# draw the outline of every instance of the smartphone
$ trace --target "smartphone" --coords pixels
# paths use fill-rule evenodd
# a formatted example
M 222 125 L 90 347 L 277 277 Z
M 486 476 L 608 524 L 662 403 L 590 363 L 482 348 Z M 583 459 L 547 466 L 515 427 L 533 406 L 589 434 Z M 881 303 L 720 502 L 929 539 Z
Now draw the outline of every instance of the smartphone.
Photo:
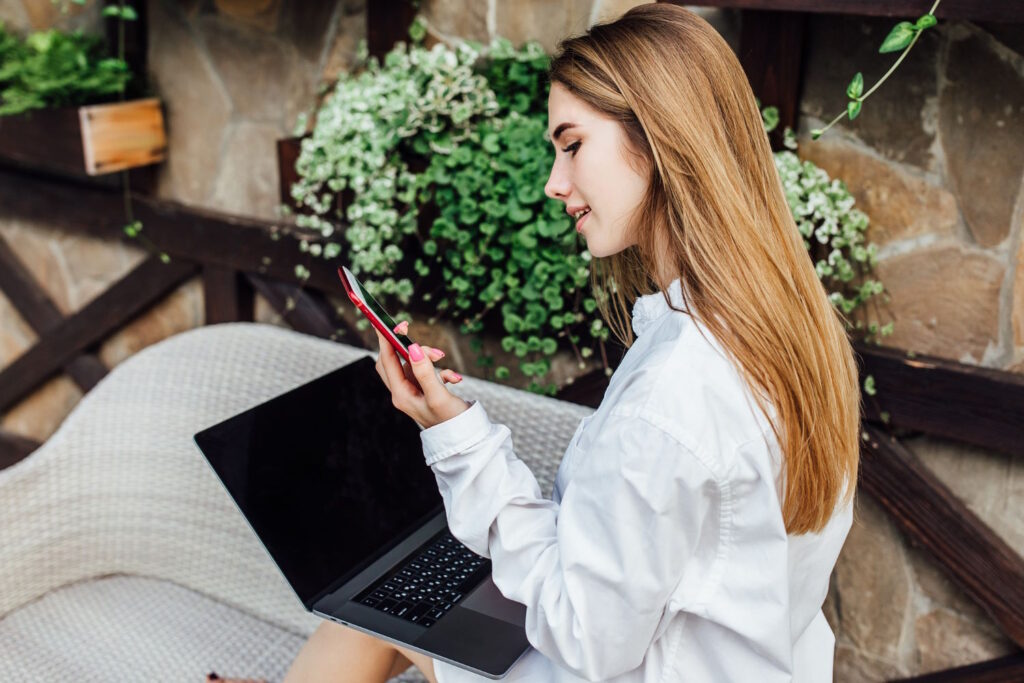
M 360 310 L 391 344 L 403 359 L 411 363 L 407 348 L 414 342 L 405 335 L 395 333 L 393 329 L 398 324 L 366 290 L 347 267 L 342 266 L 338 270 L 338 274 L 352 303 Z

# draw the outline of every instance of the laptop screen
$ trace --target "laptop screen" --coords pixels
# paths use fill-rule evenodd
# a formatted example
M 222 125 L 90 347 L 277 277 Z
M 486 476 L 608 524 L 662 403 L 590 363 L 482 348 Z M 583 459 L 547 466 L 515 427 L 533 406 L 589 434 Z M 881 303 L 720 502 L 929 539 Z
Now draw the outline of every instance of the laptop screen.
M 407 537 L 409 533 L 444 507 L 432 471 L 425 465 L 417 423 L 393 407 L 390 394 L 376 372 L 373 358 L 365 357 L 194 435 L 195 441 L 307 609 L 326 588 L 352 576 Z

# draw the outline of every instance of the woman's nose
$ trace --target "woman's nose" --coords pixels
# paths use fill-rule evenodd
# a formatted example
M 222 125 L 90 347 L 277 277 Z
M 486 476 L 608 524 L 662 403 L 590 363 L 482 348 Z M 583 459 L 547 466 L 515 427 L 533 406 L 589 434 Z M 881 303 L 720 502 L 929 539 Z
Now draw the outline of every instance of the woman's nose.
M 553 164 L 552 169 L 544 189 L 547 196 L 553 199 L 562 199 L 569 196 L 571 192 L 571 184 L 567 174 L 562 171 L 557 161 Z

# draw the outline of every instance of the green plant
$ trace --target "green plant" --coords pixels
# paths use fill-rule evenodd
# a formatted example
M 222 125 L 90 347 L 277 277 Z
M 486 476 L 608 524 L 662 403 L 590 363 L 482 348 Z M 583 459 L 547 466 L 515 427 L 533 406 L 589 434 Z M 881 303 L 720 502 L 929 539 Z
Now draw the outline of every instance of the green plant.
M 297 216 L 297 223 L 331 240 L 342 217 L 334 208 L 342 197 L 350 264 L 375 297 L 392 297 L 407 306 L 415 289 L 437 311 L 459 321 L 463 334 L 481 333 L 486 315 L 506 330 L 501 347 L 521 360 L 517 370 L 531 379 L 530 390 L 554 394 L 556 385 L 542 383 L 562 337 L 584 358 L 594 354 L 591 347 L 579 348 L 581 326 L 598 343 L 608 338 L 608 329 L 584 319 L 597 305 L 585 292 L 589 259 L 560 204 L 547 200 L 538 181 L 552 164 L 553 153 L 546 141 L 546 54 L 533 42 L 517 50 L 506 40 L 496 39 L 486 52 L 477 44 L 463 44 L 453 50 L 439 44 L 429 51 L 420 45 L 422 23 L 411 29 L 412 45 L 399 44 L 380 64 L 371 58 L 362 74 L 342 81 L 320 111 L 311 136 L 304 140 L 296 168 L 301 178 L 290 194 L 309 214 Z M 337 241 L 305 240 L 299 248 L 332 259 L 342 251 Z M 431 291 L 412 284 L 427 282 L 440 273 L 440 286 Z M 494 357 L 481 353 L 476 360 L 482 367 L 494 367 Z M 510 369 L 495 366 L 495 378 L 508 378 Z M 473 338 L 471 347 L 482 352 L 482 338 Z M 411 247 L 416 256 L 405 258 Z
M 849 99 L 846 109 L 830 121 L 824 128 L 811 130 L 812 139 L 817 139 L 845 116 L 852 121 L 859 115 L 863 103 L 893 74 L 909 53 L 923 32 L 938 23 L 934 13 L 942 0 L 936 0 L 929 11 L 914 22 L 902 21 L 893 27 L 879 48 L 879 53 L 883 54 L 902 51 L 898 58 L 887 71 L 867 92 L 863 91 L 864 86 L 863 73 L 857 72 L 847 86 L 846 93 Z
M 10 115 L 41 108 L 78 105 L 109 100 L 123 92 L 131 76 L 123 59 L 109 57 L 105 54 L 102 40 L 79 32 L 65 33 L 54 30 L 32 33 L 22 41 L 10 34 L 0 24 L 0 115 Z
M 362 73 L 341 80 L 319 111 L 311 135 L 304 139 L 296 168 L 300 177 L 290 194 L 302 209 L 296 224 L 309 230 L 299 249 L 332 260 L 342 252 L 339 233 L 347 244 L 348 261 L 373 296 L 407 307 L 415 290 L 440 315 L 459 322 L 462 334 L 476 334 L 502 326 L 502 349 L 520 359 L 518 371 L 530 379 L 529 390 L 554 394 L 556 385 L 545 382 L 552 355 L 567 342 L 581 363 L 599 349 L 610 374 L 604 345 L 611 331 L 593 315 L 598 305 L 588 288 L 590 257 L 560 203 L 545 198 L 541 182 L 553 163 L 553 151 L 546 140 L 547 56 L 535 42 L 516 50 L 508 40 L 497 39 L 485 51 L 478 45 L 421 47 L 422 23 L 411 28 L 412 44 L 399 44 L 382 61 L 368 59 Z M 866 278 L 877 251 L 865 242 L 866 216 L 853 207 L 853 199 L 840 181 L 831 181 L 822 170 L 786 151 L 775 156 L 788 201 L 813 258 L 818 272 L 830 291 L 833 304 L 847 315 L 881 293 L 880 283 Z M 479 365 L 492 370 L 495 379 L 507 379 L 512 372 L 484 352 L 481 336 L 471 339 Z M 766 131 L 778 125 L 778 111 L 771 107 L 762 110 Z M 295 274 L 303 280 L 309 272 L 299 265 Z M 870 326 L 867 335 L 887 333 Z M 400 318 L 412 319 L 407 311 L 397 311 Z M 792 133 L 787 131 L 788 146 L 794 146 Z

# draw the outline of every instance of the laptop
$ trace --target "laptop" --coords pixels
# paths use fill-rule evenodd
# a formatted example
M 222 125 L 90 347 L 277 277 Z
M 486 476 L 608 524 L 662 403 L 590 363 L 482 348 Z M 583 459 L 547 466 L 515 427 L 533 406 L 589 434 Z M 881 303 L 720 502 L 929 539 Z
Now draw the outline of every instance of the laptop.
M 524 630 L 525 606 L 502 597 L 491 578 L 490 561 L 471 552 L 450 535 L 435 477 L 424 461 L 418 423 L 394 408 L 390 394 L 376 372 L 374 359 L 367 356 L 195 434 L 193 439 L 307 611 L 495 680 L 504 676 L 530 647 Z

